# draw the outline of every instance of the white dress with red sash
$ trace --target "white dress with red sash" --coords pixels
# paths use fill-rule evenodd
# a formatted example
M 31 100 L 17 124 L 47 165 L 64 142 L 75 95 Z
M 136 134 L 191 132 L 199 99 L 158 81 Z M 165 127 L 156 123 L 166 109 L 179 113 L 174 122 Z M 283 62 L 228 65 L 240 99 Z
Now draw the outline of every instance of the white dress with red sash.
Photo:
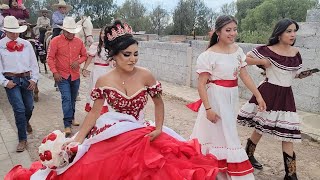
M 210 73 L 210 81 L 207 85 L 207 92 L 210 105 L 213 111 L 218 114 L 221 118 L 217 123 L 210 122 L 206 117 L 206 111 L 202 103 L 201 104 L 191 137 L 192 138 L 197 138 L 201 144 L 203 154 L 204 153 L 210 153 L 216 156 L 219 162 L 219 168 L 221 172 L 226 172 L 228 177 L 232 179 L 254 179 L 252 172 L 253 172 L 253 168 L 248 159 L 248 157 L 245 151 L 241 145 L 237 130 L 236 121 L 239 97 L 237 82 L 239 72 L 241 68 L 247 65 L 245 61 L 246 57 L 241 48 L 239 47 L 237 51 L 231 54 L 225 54 L 208 51 L 203 52 L 198 58 L 197 61 L 196 71 L 198 74 L 203 73 Z
M 89 112 L 91 109 L 93 104 L 93 100 L 91 98 L 90 93 L 91 95 L 91 90 L 95 87 L 96 81 L 97 81 L 99 77 L 108 72 L 112 69 L 111 66 L 110 62 L 108 59 L 106 51 L 104 47 L 101 47 L 101 52 L 99 56 L 97 50 L 98 46 L 98 43 L 96 42 L 91 45 L 87 53 L 88 53 L 89 56 L 93 57 L 93 61 L 92 61 L 94 65 L 90 74 L 89 85 L 89 91 L 86 100 L 85 111 Z M 106 106 L 108 104 L 105 104 L 102 110 L 101 114 L 102 114 L 108 110 Z

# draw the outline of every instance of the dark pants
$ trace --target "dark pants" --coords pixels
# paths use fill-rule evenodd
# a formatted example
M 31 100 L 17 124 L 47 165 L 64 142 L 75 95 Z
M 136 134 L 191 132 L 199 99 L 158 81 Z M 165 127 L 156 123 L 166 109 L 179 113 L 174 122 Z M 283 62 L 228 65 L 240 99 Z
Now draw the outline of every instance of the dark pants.
M 62 104 L 62 108 L 64 117 L 63 117 L 65 129 L 67 127 L 71 127 L 72 121 L 74 120 L 75 110 L 75 105 L 76 99 L 78 92 L 80 84 L 80 79 L 79 79 L 72 81 L 71 82 L 71 77 L 70 75 L 68 79 L 63 79 L 59 82 L 57 84 L 61 94 Z
M 33 95 L 33 91 L 27 89 L 30 83 L 29 84 L 30 77 L 14 77 L 6 76 L 7 79 L 12 81 L 17 84 L 14 88 L 11 89 L 5 88 L 8 99 L 13 109 L 15 118 L 15 122 L 18 130 L 18 135 L 19 141 L 26 140 L 27 140 L 27 135 L 26 130 L 27 124 L 32 116 L 32 112 L 34 107 Z
M 63 29 L 58 28 L 54 28 L 52 34 L 52 38 L 53 38 L 59 35 L 62 30 Z
M 45 34 L 47 32 L 46 28 L 39 28 L 39 43 L 40 41 L 43 45 L 44 44 Z

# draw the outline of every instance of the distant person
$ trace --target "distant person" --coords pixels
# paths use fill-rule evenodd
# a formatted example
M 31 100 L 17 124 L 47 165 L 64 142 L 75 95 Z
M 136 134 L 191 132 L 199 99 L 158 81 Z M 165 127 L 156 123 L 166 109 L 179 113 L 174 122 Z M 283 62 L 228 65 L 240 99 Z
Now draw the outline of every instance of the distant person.
M 59 26 L 62 26 L 63 22 L 64 19 L 67 14 L 72 8 L 72 6 L 65 4 L 67 3 L 63 0 L 59 0 L 59 3 L 52 6 L 55 11 L 52 15 L 52 29 L 53 27 L 52 38 L 53 38 L 59 35 L 62 30 Z
M 87 77 L 89 73 L 90 75 L 90 79 L 87 98 L 87 102 L 85 106 L 85 111 L 89 112 L 92 108 L 92 106 L 94 102 L 91 98 L 91 92 L 95 85 L 98 78 L 111 70 L 112 64 L 110 63 L 114 62 L 108 56 L 108 52 L 104 47 L 104 28 L 102 28 L 100 32 L 99 38 L 99 42 L 95 43 L 93 43 L 90 47 L 88 51 L 88 58 L 85 63 L 83 67 L 82 72 L 83 76 Z M 91 72 L 90 73 L 87 69 L 88 67 L 92 61 L 94 65 Z M 104 105 L 101 112 L 102 114 L 108 111 L 108 109 L 107 105 Z
M 18 19 L 20 25 L 25 25 L 27 23 L 26 20 L 27 18 L 28 20 L 30 16 L 29 12 L 24 5 L 23 3 L 22 5 L 22 1 L 19 1 L 19 4 L 17 0 L 9 0 L 9 7 L 11 8 L 3 10 L 3 15 L 4 17 L 9 16 L 13 16 L 17 19 Z
M 48 18 L 48 15 L 51 11 L 45 8 L 42 9 L 38 11 L 40 15 L 42 16 L 38 17 L 36 27 L 34 27 L 35 34 L 38 38 L 39 36 L 39 41 L 43 44 L 44 44 L 44 40 L 46 31 L 51 27 L 50 22 L 50 18 Z
M 5 4 L 0 4 L 0 38 L 1 40 L 4 36 L 5 38 L 5 34 L 3 30 L 4 16 L 2 15 L 3 11 L 3 10 L 8 9 L 9 9 L 9 6 Z

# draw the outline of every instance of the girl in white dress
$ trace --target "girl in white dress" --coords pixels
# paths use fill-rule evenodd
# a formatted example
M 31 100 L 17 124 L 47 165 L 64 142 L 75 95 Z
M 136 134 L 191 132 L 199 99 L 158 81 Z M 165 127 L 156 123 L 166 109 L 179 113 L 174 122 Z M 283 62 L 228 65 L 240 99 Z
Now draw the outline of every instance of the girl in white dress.
M 266 107 L 264 100 L 246 70 L 246 56 L 241 48 L 234 43 L 237 33 L 237 22 L 234 17 L 224 15 L 217 18 L 215 26 L 215 31 L 211 37 L 208 49 L 198 56 L 196 70 L 199 75 L 198 84 L 198 91 L 202 101 L 194 128 L 190 138 L 198 138 L 202 148 L 202 152 L 214 154 L 218 158 L 220 171 L 218 179 L 242 179 L 247 180 L 254 179 L 252 166 L 248 160 L 248 156 L 242 146 L 237 132 L 236 119 L 238 104 L 238 75 L 244 83 L 257 99 L 260 111 L 264 111 Z
M 88 90 L 87 101 L 85 107 L 85 111 L 89 112 L 91 109 L 93 104 L 93 100 L 91 98 L 91 91 L 95 86 L 97 79 L 102 75 L 108 72 L 112 69 L 111 66 L 110 58 L 108 58 L 108 53 L 107 53 L 105 48 L 104 47 L 104 31 L 103 33 L 104 28 L 102 28 L 100 32 L 99 41 L 100 42 L 93 43 L 90 47 L 88 51 L 88 57 L 87 61 L 86 61 L 82 71 L 83 76 L 86 77 L 90 74 L 89 91 Z M 87 69 L 90 64 L 93 60 L 94 65 L 91 74 Z M 108 111 L 108 108 L 105 104 L 102 109 L 101 114 L 102 114 Z

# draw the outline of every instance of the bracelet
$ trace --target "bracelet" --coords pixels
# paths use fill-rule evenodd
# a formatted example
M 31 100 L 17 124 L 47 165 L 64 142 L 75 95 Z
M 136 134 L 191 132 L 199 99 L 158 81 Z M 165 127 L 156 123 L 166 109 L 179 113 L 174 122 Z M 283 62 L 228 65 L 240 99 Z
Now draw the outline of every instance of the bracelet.
M 206 111 L 211 109 L 211 107 L 205 109 Z

